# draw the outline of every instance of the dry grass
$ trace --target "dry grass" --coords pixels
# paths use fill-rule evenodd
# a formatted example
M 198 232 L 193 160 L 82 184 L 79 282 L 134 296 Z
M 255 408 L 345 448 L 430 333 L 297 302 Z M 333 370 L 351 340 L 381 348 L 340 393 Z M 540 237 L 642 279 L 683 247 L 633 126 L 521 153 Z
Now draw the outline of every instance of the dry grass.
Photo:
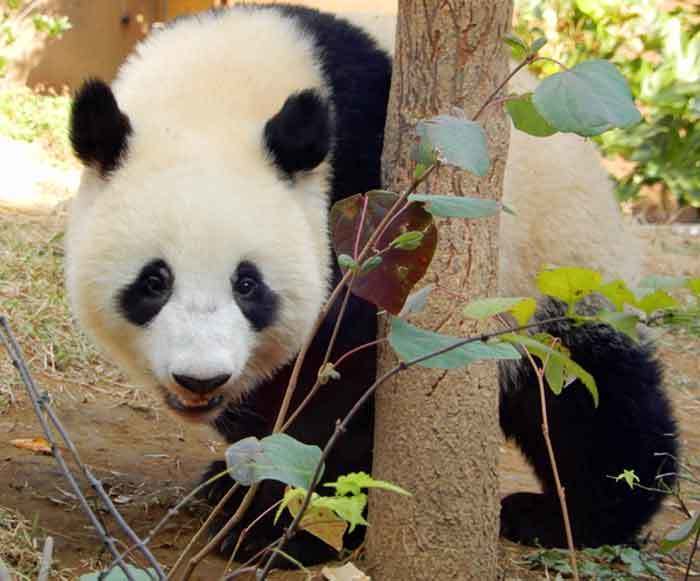
M 43 540 L 38 537 L 31 523 L 12 510 L 0 507 L 0 560 L 11 573 L 11 579 L 18 581 L 28 581 L 36 579 L 41 564 Z M 72 578 L 67 571 L 58 571 L 54 564 L 50 579 L 67 580 Z
M 63 274 L 63 236 L 66 212 L 60 211 L 48 216 L 26 216 L 14 213 L 0 213 L 0 313 L 7 316 L 22 348 L 30 369 L 46 387 L 75 396 L 84 396 L 85 389 L 129 400 L 146 397 L 129 385 L 119 371 L 110 363 L 104 360 L 72 322 L 64 290 Z M 0 412 L 14 401 L 22 401 L 25 393 L 7 356 L 0 359 Z

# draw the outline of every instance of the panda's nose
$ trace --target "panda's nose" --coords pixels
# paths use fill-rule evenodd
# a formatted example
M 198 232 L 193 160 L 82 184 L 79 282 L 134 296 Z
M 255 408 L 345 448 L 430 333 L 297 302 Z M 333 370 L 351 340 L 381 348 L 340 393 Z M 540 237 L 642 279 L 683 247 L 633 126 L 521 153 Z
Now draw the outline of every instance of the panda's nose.
M 177 374 L 173 374 L 174 380 L 182 387 L 197 394 L 203 395 L 212 391 L 226 383 L 230 378 L 232 374 L 222 374 L 207 378 L 197 378 L 185 375 Z

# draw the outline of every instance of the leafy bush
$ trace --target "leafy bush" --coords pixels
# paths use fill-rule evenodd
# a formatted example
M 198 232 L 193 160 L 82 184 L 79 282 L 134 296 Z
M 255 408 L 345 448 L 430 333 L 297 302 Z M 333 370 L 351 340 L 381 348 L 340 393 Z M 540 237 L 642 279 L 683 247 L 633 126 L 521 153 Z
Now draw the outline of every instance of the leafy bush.
M 644 122 L 624 131 L 613 131 L 596 139 L 605 156 L 620 156 L 634 163 L 635 170 L 619 180 L 616 190 L 620 201 L 634 198 L 646 187 L 655 186 L 675 198 L 679 204 L 700 207 L 700 18 L 689 2 L 659 2 L 655 0 L 516 0 L 517 20 L 516 30 L 521 34 L 538 27 L 549 41 L 539 53 L 569 66 L 591 57 L 606 59 L 616 64 L 628 80 L 634 96 L 644 115 Z M 539 61 L 536 66 L 544 75 L 559 71 L 558 65 L 550 61 Z
M 3 0 L 0 9 L 0 78 L 4 75 L 8 62 L 8 58 L 4 53 L 6 48 L 16 42 L 16 29 L 26 19 L 31 18 L 36 32 L 52 37 L 58 37 L 71 28 L 70 22 L 66 16 L 57 16 L 41 12 L 37 13 L 32 12 L 38 2 L 30 0 Z

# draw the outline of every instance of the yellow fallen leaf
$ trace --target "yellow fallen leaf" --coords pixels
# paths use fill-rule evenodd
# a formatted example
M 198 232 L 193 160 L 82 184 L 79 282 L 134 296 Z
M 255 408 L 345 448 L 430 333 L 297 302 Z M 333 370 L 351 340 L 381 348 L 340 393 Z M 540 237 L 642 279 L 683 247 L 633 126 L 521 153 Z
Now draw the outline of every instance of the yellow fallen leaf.
M 24 438 L 14 439 L 10 441 L 10 444 L 18 448 L 29 450 L 36 453 L 47 454 L 51 455 L 52 451 L 50 443 L 44 437 L 36 437 L 34 438 Z
M 340 567 L 323 567 L 322 572 L 323 576 L 329 581 L 371 581 L 371 577 L 368 576 L 360 570 L 352 563 L 349 562 Z

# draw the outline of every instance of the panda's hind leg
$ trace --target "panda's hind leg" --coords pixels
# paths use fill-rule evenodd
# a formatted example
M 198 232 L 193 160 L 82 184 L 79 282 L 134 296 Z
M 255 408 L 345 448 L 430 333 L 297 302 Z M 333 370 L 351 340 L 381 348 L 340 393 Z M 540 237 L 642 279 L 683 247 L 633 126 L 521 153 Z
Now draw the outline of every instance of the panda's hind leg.
M 575 361 L 594 376 L 599 394 L 599 404 L 596 408 L 587 389 L 577 380 L 556 396 L 546 387 L 548 426 L 561 482 L 564 487 L 575 545 L 582 546 L 630 543 L 659 508 L 665 493 L 647 489 L 669 489 L 675 481 L 677 446 L 676 427 L 669 404 L 661 386 L 661 371 L 650 346 L 635 342 L 603 324 L 572 325 L 566 322 L 545 326 L 545 331 L 560 339 Z M 503 362 L 500 367 L 500 423 L 506 437 L 515 441 L 534 470 L 542 486 L 542 494 L 516 493 L 502 499 L 501 536 L 525 544 L 558 547 L 567 546 L 560 506 L 542 430 L 542 419 L 538 380 L 528 358 L 513 362 Z M 626 470 L 633 470 L 639 479 L 639 487 L 630 488 L 627 484 L 613 478 Z M 540 320 L 564 313 L 558 304 L 547 303 L 538 315 Z

